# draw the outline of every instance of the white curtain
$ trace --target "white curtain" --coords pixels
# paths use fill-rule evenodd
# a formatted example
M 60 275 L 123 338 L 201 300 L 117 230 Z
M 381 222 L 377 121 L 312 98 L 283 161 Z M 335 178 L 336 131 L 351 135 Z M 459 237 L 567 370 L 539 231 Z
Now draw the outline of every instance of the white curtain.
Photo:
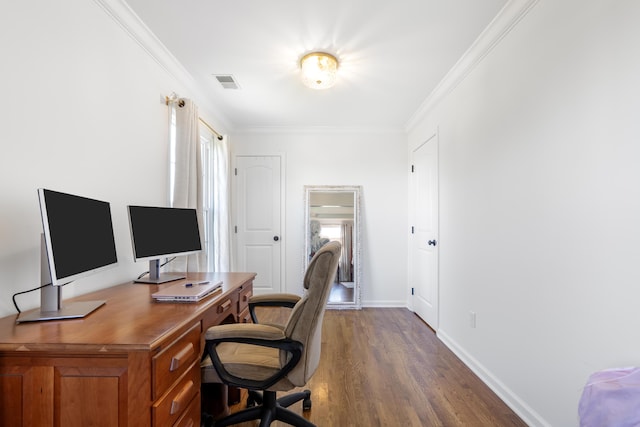
M 213 138 L 213 200 L 214 209 L 213 218 L 213 242 L 211 250 L 213 250 L 213 270 L 220 272 L 232 271 L 232 259 L 230 211 L 230 154 L 228 137 L 224 136 L 221 140 L 217 138 Z
M 353 221 L 345 221 L 341 226 L 342 251 L 339 263 L 340 269 L 340 274 L 339 281 L 344 282 L 353 282 L 353 243 L 352 239 L 353 233 Z
M 202 209 L 203 205 L 203 170 L 200 146 L 198 108 L 191 100 L 182 99 L 176 103 L 172 104 L 175 112 L 175 140 L 172 145 L 174 166 L 172 184 L 170 190 L 171 207 L 184 208 L 193 208 L 197 209 L 201 238 L 203 243 L 204 222 Z M 207 271 L 205 251 L 192 255 L 175 260 L 170 264 L 172 270 L 181 271 Z

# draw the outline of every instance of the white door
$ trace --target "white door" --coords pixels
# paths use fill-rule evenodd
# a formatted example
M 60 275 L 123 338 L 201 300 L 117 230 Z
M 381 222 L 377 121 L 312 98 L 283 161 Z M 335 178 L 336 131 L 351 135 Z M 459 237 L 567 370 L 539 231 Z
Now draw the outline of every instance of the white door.
M 281 292 L 281 271 L 282 249 L 281 220 L 281 160 L 279 156 L 237 156 L 235 173 L 236 185 L 236 270 L 257 273 L 254 283 L 254 292 L 259 293 Z
M 413 152 L 413 171 L 412 175 L 413 187 L 414 218 L 411 253 L 412 259 L 412 268 L 413 308 L 418 315 L 436 331 L 438 327 L 438 195 L 438 140 L 436 134 Z

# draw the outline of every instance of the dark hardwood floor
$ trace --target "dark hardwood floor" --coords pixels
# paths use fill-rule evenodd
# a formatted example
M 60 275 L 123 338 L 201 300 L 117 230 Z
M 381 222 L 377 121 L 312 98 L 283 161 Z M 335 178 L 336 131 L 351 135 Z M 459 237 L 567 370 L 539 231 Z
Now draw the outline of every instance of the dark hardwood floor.
M 322 356 L 320 366 L 305 388 L 312 389 L 313 408 L 304 415 L 319 427 L 367 427 L 378 426 L 393 427 L 422 426 L 527 426 L 524 422 L 512 411 L 449 350 L 440 342 L 431 329 L 409 310 L 400 308 L 369 308 L 361 310 L 327 310 L 324 321 Z M 285 321 L 287 314 L 272 309 L 271 314 L 261 313 L 261 317 L 269 321 Z M 290 408 L 302 414 L 301 402 Z M 238 424 L 245 427 L 258 426 L 257 422 Z M 277 422 L 271 426 L 280 427 L 287 424 Z

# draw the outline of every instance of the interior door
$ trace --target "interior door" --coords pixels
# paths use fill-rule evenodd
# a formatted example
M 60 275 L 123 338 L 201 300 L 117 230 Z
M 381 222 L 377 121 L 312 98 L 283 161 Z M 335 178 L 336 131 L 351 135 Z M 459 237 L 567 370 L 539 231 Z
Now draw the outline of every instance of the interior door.
M 438 276 L 438 145 L 438 135 L 434 135 L 413 152 L 413 197 L 415 219 L 413 227 L 411 255 L 412 259 L 412 284 L 413 296 L 412 305 L 416 313 L 436 331 L 438 327 L 438 297 L 439 293 Z
M 236 183 L 236 267 L 237 271 L 253 272 L 257 273 L 254 283 L 254 292 L 259 293 L 281 292 L 282 287 L 281 282 L 282 239 L 281 232 L 281 156 L 237 156 L 235 173 Z

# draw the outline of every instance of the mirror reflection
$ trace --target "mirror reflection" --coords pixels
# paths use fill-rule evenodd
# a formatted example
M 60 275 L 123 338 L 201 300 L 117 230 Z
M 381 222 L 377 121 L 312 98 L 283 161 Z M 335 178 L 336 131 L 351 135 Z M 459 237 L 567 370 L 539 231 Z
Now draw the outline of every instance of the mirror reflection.
M 306 218 L 305 266 L 319 248 L 330 241 L 339 241 L 342 245 L 342 254 L 329 298 L 329 305 L 338 308 L 360 308 L 359 277 L 359 226 L 358 222 L 359 214 L 359 187 L 349 186 L 306 186 L 305 208 Z

